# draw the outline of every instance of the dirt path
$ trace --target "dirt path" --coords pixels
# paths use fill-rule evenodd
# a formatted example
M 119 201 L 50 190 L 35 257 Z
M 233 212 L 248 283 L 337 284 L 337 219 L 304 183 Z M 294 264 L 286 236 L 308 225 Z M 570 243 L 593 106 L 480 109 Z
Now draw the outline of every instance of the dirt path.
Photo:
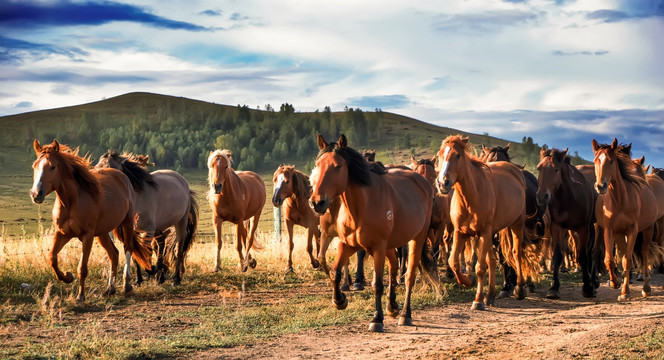
M 415 327 L 398 327 L 395 319 L 388 318 L 385 322 L 385 334 L 367 333 L 368 318 L 349 326 L 329 328 L 280 337 L 254 345 L 206 351 L 187 355 L 187 358 L 214 359 L 219 358 L 255 358 L 300 359 L 320 358 L 405 359 L 431 358 L 482 359 L 540 358 L 553 359 L 633 357 L 644 356 L 624 344 L 630 339 L 662 329 L 664 322 L 664 275 L 652 276 L 653 292 L 649 298 L 640 298 L 641 282 L 632 286 L 633 299 L 622 304 L 616 301 L 619 291 L 601 285 L 596 299 L 586 299 L 581 296 L 579 286 L 561 288 L 562 300 L 547 300 L 542 289 L 521 302 L 513 299 L 497 300 L 497 305 L 483 312 L 470 312 L 470 304 L 457 304 L 413 313 Z

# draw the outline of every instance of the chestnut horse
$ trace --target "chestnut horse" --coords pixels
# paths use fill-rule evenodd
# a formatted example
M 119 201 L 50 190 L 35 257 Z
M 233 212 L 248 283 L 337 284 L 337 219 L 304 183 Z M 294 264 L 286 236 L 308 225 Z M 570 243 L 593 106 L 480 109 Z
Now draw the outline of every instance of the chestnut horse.
M 492 237 L 502 229 L 508 229 L 509 235 L 501 238 L 501 246 L 511 251 L 504 253 L 508 261 L 517 271 L 517 284 L 514 290 L 515 297 L 522 300 L 525 296 L 525 278 L 530 275 L 537 276 L 537 261 L 533 261 L 525 251 L 523 229 L 526 216 L 525 182 L 523 174 L 516 165 L 506 162 L 485 163 L 470 154 L 470 146 L 467 139 L 457 135 L 445 138 L 437 155 L 441 169 L 436 183 L 442 193 L 447 194 L 454 188 L 450 208 L 450 216 L 455 228 L 452 249 L 449 262 L 460 284 L 464 286 L 471 286 L 471 279 L 460 271 L 458 258 L 466 243 L 474 236 L 479 236 L 477 255 L 476 273 L 478 278 L 476 295 L 471 310 L 484 310 L 486 305 L 492 305 L 495 298 L 495 255 L 492 249 Z M 489 274 L 489 285 L 486 300 L 484 294 L 484 277 L 488 268 Z
M 144 168 L 147 164 L 147 157 L 130 154 L 120 154 L 115 151 L 109 151 L 101 156 L 96 168 L 112 168 L 120 170 L 130 179 L 135 195 L 135 205 L 137 217 L 135 225 L 135 229 L 143 235 L 145 241 L 150 242 L 172 226 L 175 228 L 175 239 L 172 243 L 166 255 L 164 243 L 165 237 L 161 236 L 159 241 L 158 262 L 157 268 L 160 272 L 157 277 L 163 282 L 163 257 L 175 258 L 175 269 L 173 277 L 173 285 L 179 285 L 184 271 L 184 262 L 188 251 L 194 240 L 197 228 L 198 218 L 198 206 L 194 195 L 183 176 L 173 170 L 160 170 L 149 172 Z M 138 268 L 137 275 L 139 283 L 143 279 Z
M 553 275 L 552 284 L 547 293 L 547 298 L 554 299 L 560 298 L 559 270 L 563 259 L 562 249 L 566 247 L 568 231 L 576 233 L 575 239 L 576 251 L 576 261 L 580 265 L 583 279 L 582 293 L 584 297 L 596 297 L 597 275 L 597 264 L 592 255 L 595 236 L 594 228 L 595 218 L 595 204 L 597 196 L 593 186 L 581 172 L 570 163 L 571 157 L 567 154 L 567 150 L 549 149 L 543 148 L 540 153 L 540 161 L 537 167 L 539 173 L 537 195 L 537 205 L 542 209 L 548 209 L 551 221 L 550 226 L 551 243 L 553 247 L 553 257 L 552 261 Z
M 517 165 L 523 174 L 526 184 L 526 216 L 524 236 L 528 236 L 532 237 L 531 242 L 539 241 L 544 234 L 546 226 L 544 217 L 545 211 L 540 209 L 537 205 L 536 196 L 538 185 L 537 177 L 520 165 Z M 482 145 L 482 152 L 479 157 L 484 162 L 491 162 L 504 161 L 512 163 L 511 156 L 508 154 L 512 143 L 508 143 L 505 147 L 494 146 L 490 148 Z M 504 276 L 503 288 L 497 298 L 503 298 L 508 297 L 510 292 L 516 284 L 516 272 L 505 260 L 501 250 L 498 255 L 501 257 L 501 265 Z M 527 285 L 530 292 L 534 294 L 534 285 L 531 279 L 527 279 Z
M 369 164 L 359 152 L 347 146 L 347 138 L 342 134 L 337 143 L 329 143 L 319 134 L 318 143 L 320 149 L 311 178 L 313 189 L 311 202 L 317 214 L 325 214 L 333 198 L 340 197 L 341 203 L 337 219 L 337 231 L 340 238 L 338 254 L 334 264 L 333 299 L 338 309 L 345 309 L 348 303 L 346 296 L 340 291 L 341 268 L 355 252 L 362 248 L 372 255 L 374 260 L 375 314 L 369 326 L 370 331 L 383 331 L 382 297 L 384 289 L 383 274 L 386 256 L 390 265 L 387 313 L 392 316 L 398 315 L 398 306 L 396 302 L 396 285 L 397 263 L 396 254 L 392 249 L 409 243 L 409 256 L 404 307 L 399 320 L 399 325 L 412 325 L 411 308 L 411 297 L 418 264 L 422 255 L 431 218 L 433 191 L 426 179 L 410 170 L 394 169 L 387 171 L 376 164 Z M 435 277 L 434 266 L 425 254 L 423 262 L 431 277 Z
M 630 297 L 629 283 L 632 266 L 632 257 L 638 233 L 643 232 L 643 243 L 640 254 L 643 265 L 644 282 L 642 295 L 647 296 L 651 290 L 649 283 L 648 262 L 649 246 L 653 238 L 654 226 L 658 209 L 654 193 L 644 180 L 637 175 L 630 157 L 618 149 L 617 138 L 610 145 L 600 144 L 592 140 L 596 178 L 595 186 L 600 195 L 597 200 L 595 211 L 598 224 L 603 230 L 605 250 L 605 263 L 610 275 L 610 282 L 614 288 L 620 287 L 614 268 L 613 246 L 617 244 L 623 255 L 622 261 L 624 276 L 621 293 L 617 300 L 622 301 Z M 627 237 L 624 241 L 622 236 Z
M 111 262 L 108 285 L 105 295 L 115 294 L 115 282 L 118 263 L 118 252 L 109 235 L 110 230 L 123 243 L 127 260 L 124 273 L 124 293 L 131 292 L 128 273 L 132 255 L 144 268 L 151 268 L 150 259 L 151 250 L 139 241 L 134 230 L 134 196 L 129 179 L 120 171 L 113 169 L 91 170 L 89 159 L 78 156 L 78 149 L 73 150 L 55 140 L 49 145 L 42 146 L 35 139 L 33 144 L 37 157 L 32 167 L 34 180 L 30 193 L 33 202 L 39 204 L 52 192 L 56 192 L 56 200 L 52 211 L 53 225 L 55 229 L 52 247 L 49 254 L 51 265 L 58 279 L 66 283 L 71 283 L 74 279 L 70 272 L 62 273 L 58 265 L 58 252 L 75 236 L 82 242 L 82 253 L 78 268 L 79 284 L 77 300 L 82 303 L 85 299 L 85 282 L 88 272 L 88 261 L 95 236 L 106 252 Z
M 311 187 L 308 176 L 294 168 L 294 166 L 282 165 L 274 173 L 273 178 L 274 190 L 272 200 L 273 206 L 279 207 L 283 204 L 285 205 L 284 218 L 289 238 L 287 272 L 294 272 L 292 264 L 292 253 L 294 245 L 293 240 L 293 231 L 294 225 L 299 225 L 307 229 L 307 246 L 306 250 L 309 255 L 311 264 L 314 269 L 318 268 L 321 265 L 313 254 L 312 239 L 315 239 L 317 250 L 320 246 L 320 240 L 319 219 L 310 206 L 308 201 L 311 194 Z
M 221 226 L 224 221 L 228 221 L 236 225 L 236 247 L 240 261 L 241 269 L 244 273 L 250 267 L 255 268 L 256 260 L 251 257 L 250 252 L 251 248 L 260 249 L 260 245 L 255 239 L 255 234 L 266 199 L 266 191 L 264 182 L 259 175 L 251 171 L 236 171 L 232 169 L 232 154 L 230 150 L 216 150 L 211 151 L 207 162 L 209 171 L 209 189 L 208 197 L 212 211 L 217 249 L 214 270 L 220 270 L 220 253 L 222 245 L 222 239 Z M 250 220 L 250 227 L 248 235 L 245 226 L 245 220 Z M 243 256 L 243 248 L 247 250 Z

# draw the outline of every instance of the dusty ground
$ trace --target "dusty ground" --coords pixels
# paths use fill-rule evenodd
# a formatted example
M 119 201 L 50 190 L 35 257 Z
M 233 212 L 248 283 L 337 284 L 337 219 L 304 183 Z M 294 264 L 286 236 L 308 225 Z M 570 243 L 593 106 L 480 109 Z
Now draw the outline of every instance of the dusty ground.
M 359 319 L 355 325 L 320 330 L 280 337 L 263 343 L 226 349 L 216 349 L 194 354 L 196 358 L 206 359 L 227 358 L 264 358 L 287 359 L 331 358 L 394 359 L 443 358 L 466 359 L 527 359 L 614 358 L 651 357 L 624 345 L 629 339 L 661 329 L 664 323 L 664 275 L 654 275 L 652 279 L 653 291 L 651 296 L 644 299 L 640 297 L 641 283 L 632 286 L 632 301 L 617 303 L 618 291 L 603 285 L 599 288 L 597 299 L 582 298 L 579 286 L 561 288 L 562 300 L 547 300 L 541 290 L 521 301 L 511 299 L 497 300 L 497 305 L 483 312 L 470 312 L 470 304 L 459 304 L 413 312 L 415 327 L 399 327 L 394 319 L 385 319 L 385 333 L 378 334 L 366 332 L 369 319 Z M 664 356 L 663 348 L 658 357 Z

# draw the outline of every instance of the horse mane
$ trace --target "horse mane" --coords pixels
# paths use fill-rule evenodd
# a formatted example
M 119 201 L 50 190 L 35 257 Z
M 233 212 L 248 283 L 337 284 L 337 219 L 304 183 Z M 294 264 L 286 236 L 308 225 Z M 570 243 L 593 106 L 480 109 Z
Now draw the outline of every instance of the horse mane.
M 618 161 L 618 165 L 619 171 L 622 177 L 629 182 L 636 184 L 644 184 L 645 180 L 639 177 L 636 171 L 635 166 L 631 158 L 631 145 L 620 144 L 614 149 L 611 144 L 598 144 L 598 151 L 600 150 L 607 149 L 613 152 L 616 157 Z
M 428 159 L 424 158 L 426 159 L 421 159 L 417 161 L 417 165 L 429 165 L 435 168 L 435 165 L 431 159 Z
M 465 152 L 471 163 L 473 165 L 480 167 L 488 167 L 488 165 L 479 158 L 472 154 L 472 146 L 467 140 L 467 138 L 464 139 L 461 135 L 449 135 L 444 139 L 442 143 L 447 143 L 453 145 L 457 145 L 462 148 Z
M 321 149 L 316 159 L 317 161 L 324 153 L 334 152 L 343 158 L 348 163 L 348 172 L 350 181 L 359 185 L 365 186 L 369 186 L 372 184 L 370 174 L 372 172 L 381 175 L 388 173 L 385 168 L 375 163 L 371 163 L 367 162 L 363 155 L 352 148 L 347 146 L 343 149 L 339 147 L 337 142 L 331 142 Z
M 285 172 L 291 169 L 293 174 L 292 178 L 293 184 L 292 183 L 293 192 L 296 198 L 301 199 L 307 199 L 311 196 L 313 189 L 310 183 L 309 176 L 298 170 L 292 165 L 282 165 L 284 173 Z
M 93 174 L 90 170 L 91 162 L 89 155 L 82 157 L 78 155 L 79 148 L 73 149 L 66 145 L 62 144 L 58 144 L 59 149 L 56 149 L 53 143 L 48 145 L 44 145 L 35 163 L 37 163 L 47 154 L 56 159 L 59 163 L 64 165 L 62 170 L 64 175 L 73 178 L 76 182 L 79 188 L 86 192 L 96 199 L 102 195 L 102 189 L 98 179 Z
M 662 168 L 657 168 L 653 167 L 651 171 L 651 173 L 656 175 L 663 179 L 664 181 L 664 169 Z
M 119 163 L 121 166 L 121 170 L 129 179 L 135 191 L 143 191 L 145 183 L 146 184 L 156 189 L 158 185 L 157 184 L 150 173 L 141 166 L 138 155 L 128 153 L 120 154 L 116 151 L 109 151 L 108 156 Z
M 489 153 L 496 152 L 504 154 L 507 160 L 506 161 L 512 163 L 511 158 L 508 151 L 509 148 L 506 149 L 506 148 L 499 146 L 494 146 L 489 149 Z

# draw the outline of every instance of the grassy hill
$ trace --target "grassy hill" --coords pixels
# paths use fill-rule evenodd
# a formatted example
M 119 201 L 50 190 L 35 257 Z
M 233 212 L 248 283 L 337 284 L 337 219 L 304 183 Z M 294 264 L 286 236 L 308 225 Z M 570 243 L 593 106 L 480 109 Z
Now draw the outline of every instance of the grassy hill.
M 184 98 L 148 93 L 131 93 L 87 104 L 0 117 L 0 236 L 25 237 L 50 226 L 50 207 L 54 196 L 49 196 L 49 202 L 40 206 L 31 203 L 28 194 L 32 179 L 31 165 L 35 158 L 31 143 L 35 137 L 43 143 L 50 143 L 54 138 L 73 147 L 80 146 L 82 154 L 88 153 L 94 161 L 109 148 L 124 151 L 149 154 L 157 168 L 172 168 L 185 174 L 192 186 L 201 196 L 201 209 L 208 211 L 202 194 L 206 192 L 206 160 L 210 150 L 222 147 L 232 149 L 236 168 L 254 170 L 263 175 L 271 196 L 271 174 L 278 165 L 284 163 L 294 164 L 306 172 L 310 171 L 317 150 L 315 135 L 320 132 L 329 140 L 335 140 L 341 132 L 348 134 L 350 145 L 359 149 L 368 148 L 377 149 L 377 159 L 385 163 L 406 163 L 412 153 L 416 158 L 431 157 L 445 136 L 459 133 L 470 137 L 472 144 L 503 145 L 508 141 L 484 135 L 471 134 L 458 130 L 437 126 L 389 112 L 363 112 L 357 108 L 333 113 L 328 108 L 314 112 L 296 112 L 292 105 L 282 104 L 280 109 L 251 109 L 246 106 L 228 106 Z M 532 165 L 532 154 L 526 152 L 522 144 L 514 143 L 510 151 L 516 162 Z M 269 228 L 272 216 L 272 208 L 268 201 L 263 219 Z M 202 223 L 203 232 L 210 232 L 212 228 Z M 201 219 L 209 220 L 208 214 L 202 214 Z

